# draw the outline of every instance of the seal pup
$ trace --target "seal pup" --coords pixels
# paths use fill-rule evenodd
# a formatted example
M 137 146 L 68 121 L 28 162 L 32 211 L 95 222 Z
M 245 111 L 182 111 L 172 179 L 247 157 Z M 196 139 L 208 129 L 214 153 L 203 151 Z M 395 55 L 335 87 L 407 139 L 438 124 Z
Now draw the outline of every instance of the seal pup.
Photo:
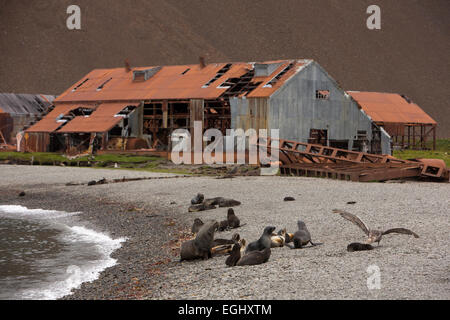
M 285 197 L 283 200 L 286 201 L 295 201 L 295 198 L 290 196 Z
M 224 231 L 228 229 L 229 228 L 229 224 L 228 220 L 224 220 L 220 222 L 218 227 L 218 231 Z
M 213 244 L 214 237 L 214 233 L 217 228 L 218 222 L 213 220 L 207 222 L 202 226 L 194 239 L 183 242 L 181 246 L 180 256 L 180 261 L 187 260 L 192 260 L 201 258 L 203 259 L 207 259 L 212 257 L 211 249 Z
M 282 247 L 285 245 L 286 237 L 286 228 L 279 230 L 278 234 L 272 233 L 271 238 L 271 248 L 278 247 Z
M 268 226 L 264 229 L 263 233 L 260 238 L 256 241 L 249 243 L 247 247 L 245 252 L 247 253 L 253 251 L 260 251 L 271 247 L 271 236 L 276 227 L 271 226 Z
M 347 247 L 347 251 L 350 252 L 358 251 L 371 250 L 373 249 L 373 246 L 369 244 L 357 243 L 350 243 Z
M 194 221 L 193 225 L 191 229 L 191 231 L 193 234 L 197 234 L 198 233 L 200 229 L 204 224 L 201 219 L 197 218 Z
M 240 220 L 235 214 L 234 210 L 231 208 L 229 208 L 227 212 L 227 220 L 230 228 L 236 228 L 240 227 Z
M 347 220 L 348 220 L 357 225 L 368 237 L 366 243 L 370 244 L 376 242 L 379 244 L 381 240 L 383 235 L 394 233 L 413 235 L 415 238 L 419 238 L 419 236 L 411 230 L 403 228 L 394 228 L 383 231 L 368 228 L 366 224 L 358 217 L 355 215 L 345 211 L 336 209 L 333 209 L 333 213 L 337 213 Z
M 191 199 L 191 204 L 194 205 L 200 204 L 202 203 L 204 199 L 204 195 L 200 193 L 198 193 L 195 197 Z
M 306 226 L 306 225 L 303 221 L 299 220 L 297 223 L 298 227 L 298 230 L 294 233 L 293 238 L 294 247 L 290 246 L 291 249 L 294 249 L 301 248 L 309 243 L 313 246 L 314 246 L 318 245 L 314 243 L 311 240 L 311 236 L 309 231 Z
M 236 263 L 236 267 L 237 266 L 256 265 L 265 263 L 269 260 L 271 253 L 271 249 L 269 248 L 264 248 L 266 249 L 256 251 L 252 251 L 247 253 L 239 259 L 240 260 Z
M 238 243 L 233 245 L 230 255 L 228 257 L 225 262 L 226 265 L 231 267 L 235 266 L 238 261 L 240 260 L 241 256 L 241 245 Z

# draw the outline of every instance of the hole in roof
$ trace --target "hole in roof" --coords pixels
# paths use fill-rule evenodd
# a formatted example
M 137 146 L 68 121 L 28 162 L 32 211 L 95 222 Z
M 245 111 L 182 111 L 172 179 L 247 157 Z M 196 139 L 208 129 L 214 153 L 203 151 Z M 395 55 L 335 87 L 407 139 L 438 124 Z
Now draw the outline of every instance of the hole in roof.
M 232 64 L 226 64 L 224 67 L 219 70 L 215 76 L 204 85 L 203 84 L 202 88 L 206 88 L 210 86 L 211 84 L 217 80 L 222 76 L 231 68 Z
M 72 89 L 72 92 L 76 91 L 78 89 L 90 79 L 88 78 L 87 78 L 75 87 Z
M 294 63 L 291 63 L 286 67 L 273 78 L 265 85 L 262 87 L 266 88 L 270 88 L 279 81 L 282 76 L 294 66 Z
M 109 79 L 102 83 L 96 90 L 98 91 L 102 90 L 107 83 L 113 79 L 111 78 L 109 78 Z

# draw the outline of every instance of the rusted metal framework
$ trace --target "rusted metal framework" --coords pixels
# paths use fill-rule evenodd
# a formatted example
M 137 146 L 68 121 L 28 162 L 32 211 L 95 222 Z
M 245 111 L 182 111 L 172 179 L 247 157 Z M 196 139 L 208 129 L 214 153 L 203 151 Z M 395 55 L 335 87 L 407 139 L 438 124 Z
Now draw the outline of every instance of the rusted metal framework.
M 271 138 L 260 138 L 257 145 L 261 148 L 267 148 L 268 155 L 274 152 L 278 152 L 280 163 L 280 171 L 282 175 L 291 175 L 324 177 L 347 180 L 364 182 L 371 181 L 382 181 L 401 178 L 412 177 L 424 177 L 442 180 L 449 180 L 449 171 L 442 160 L 432 159 L 403 160 L 395 158 L 389 155 L 379 155 L 352 151 L 324 146 L 322 145 L 310 144 L 287 140 L 277 140 L 279 146 L 273 147 Z

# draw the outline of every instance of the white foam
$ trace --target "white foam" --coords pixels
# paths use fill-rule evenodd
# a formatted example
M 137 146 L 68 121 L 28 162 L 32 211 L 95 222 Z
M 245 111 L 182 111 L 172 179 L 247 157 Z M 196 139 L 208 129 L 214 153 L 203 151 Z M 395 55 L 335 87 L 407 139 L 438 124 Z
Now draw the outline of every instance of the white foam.
M 74 212 L 70 213 L 63 211 L 50 210 L 38 209 L 29 209 L 23 206 L 17 205 L 0 205 L 0 216 L 12 218 L 25 218 L 30 219 L 28 218 L 41 219 L 54 219 L 72 216 L 80 213 L 78 212 Z
M 22 296 L 27 299 L 44 300 L 54 300 L 70 294 L 72 289 L 79 288 L 83 282 L 91 282 L 97 279 L 102 271 L 117 264 L 117 260 L 109 256 L 115 251 L 122 246 L 122 242 L 126 242 L 126 238 L 113 239 L 106 235 L 80 226 L 68 227 L 72 232 L 63 238 L 72 242 L 78 241 L 83 242 L 96 243 L 98 251 L 102 254 L 102 258 L 80 266 L 74 265 L 69 266 L 66 271 L 69 276 L 64 280 L 55 282 L 43 288 L 28 290 L 22 293 Z
M 128 239 L 124 238 L 113 239 L 107 235 L 81 226 L 58 225 L 64 229 L 64 230 L 62 240 L 71 243 L 84 243 L 92 245 L 100 255 L 99 259 L 92 261 L 85 261 L 83 265 L 71 265 L 66 268 L 67 277 L 63 280 L 56 281 L 48 284 L 41 288 L 28 289 L 20 294 L 23 299 L 50 300 L 57 299 L 70 294 L 72 289 L 80 287 L 82 283 L 96 280 L 102 271 L 117 264 L 117 260 L 109 256 L 117 249 Z M 0 205 L 0 216 L 23 219 L 54 219 L 71 216 L 80 212 L 70 213 L 62 211 L 36 209 L 29 209 L 25 207 L 17 205 Z

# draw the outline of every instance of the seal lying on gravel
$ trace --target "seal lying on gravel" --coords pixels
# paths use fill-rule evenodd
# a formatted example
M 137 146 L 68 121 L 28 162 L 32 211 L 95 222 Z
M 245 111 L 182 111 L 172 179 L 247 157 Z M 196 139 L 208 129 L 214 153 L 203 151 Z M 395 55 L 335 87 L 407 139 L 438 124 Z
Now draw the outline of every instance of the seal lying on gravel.
M 272 233 L 271 238 L 271 248 L 278 247 L 282 247 L 285 245 L 286 237 L 286 228 L 282 229 L 277 233 L 278 234 Z
M 192 260 L 202 258 L 207 259 L 212 257 L 211 249 L 213 245 L 214 233 L 218 225 L 217 221 L 208 221 L 201 227 L 195 239 L 184 242 L 181 246 L 181 250 L 180 254 L 181 258 L 180 261 L 187 260 Z
M 191 200 L 191 204 L 194 205 L 200 204 L 202 203 L 204 199 L 204 195 L 200 193 L 199 193 L 192 199 Z
M 216 207 L 215 205 L 211 205 L 203 203 L 200 204 L 192 205 L 191 205 L 188 210 L 190 212 L 196 212 L 208 210 L 215 209 Z
M 333 212 L 341 215 L 345 219 L 350 221 L 355 224 L 362 229 L 364 233 L 368 236 L 367 243 L 370 244 L 376 242 L 379 244 L 382 238 L 382 236 L 391 233 L 395 233 L 412 235 L 416 238 L 419 238 L 419 236 L 411 230 L 402 228 L 395 228 L 384 231 L 369 229 L 365 223 L 357 216 L 343 210 L 333 209 Z
M 236 200 L 220 197 L 217 197 L 213 198 L 204 200 L 204 204 L 207 205 L 217 205 L 220 207 L 230 207 L 237 206 L 241 204 L 242 203 Z
M 303 221 L 299 220 L 297 223 L 298 227 L 298 229 L 294 234 L 293 239 L 294 247 L 290 246 L 291 249 L 297 248 L 301 248 L 309 243 L 313 246 L 317 246 L 311 240 L 311 236 L 309 231 L 306 226 L 306 225 Z
M 349 252 L 358 251 L 371 250 L 373 249 L 372 245 L 368 244 L 358 243 L 350 243 L 347 247 L 347 251 Z
M 261 264 L 266 262 L 269 260 L 271 253 L 271 249 L 269 248 L 265 248 L 264 250 L 258 251 L 252 251 L 242 256 L 236 264 L 236 266 L 255 265 Z
M 191 227 L 191 232 L 194 234 L 198 233 L 200 229 L 204 224 L 201 219 L 197 218 L 194 221 L 192 228 Z
M 227 220 L 221 221 L 219 225 L 219 231 L 223 231 L 228 229 L 232 229 L 240 227 L 240 221 L 238 217 L 235 214 L 234 210 L 231 208 L 229 208 L 227 214 Z
M 271 248 L 266 248 L 260 251 L 252 251 L 242 256 L 241 244 L 235 244 L 232 249 L 230 256 L 225 261 L 226 265 L 231 267 L 235 266 L 256 265 L 264 263 L 268 261 L 270 257 L 271 252 Z
M 263 233 L 260 238 L 256 241 L 252 242 L 248 245 L 246 249 L 246 253 L 253 251 L 260 251 L 271 247 L 271 236 L 276 227 L 271 226 L 268 226 L 264 229 Z

